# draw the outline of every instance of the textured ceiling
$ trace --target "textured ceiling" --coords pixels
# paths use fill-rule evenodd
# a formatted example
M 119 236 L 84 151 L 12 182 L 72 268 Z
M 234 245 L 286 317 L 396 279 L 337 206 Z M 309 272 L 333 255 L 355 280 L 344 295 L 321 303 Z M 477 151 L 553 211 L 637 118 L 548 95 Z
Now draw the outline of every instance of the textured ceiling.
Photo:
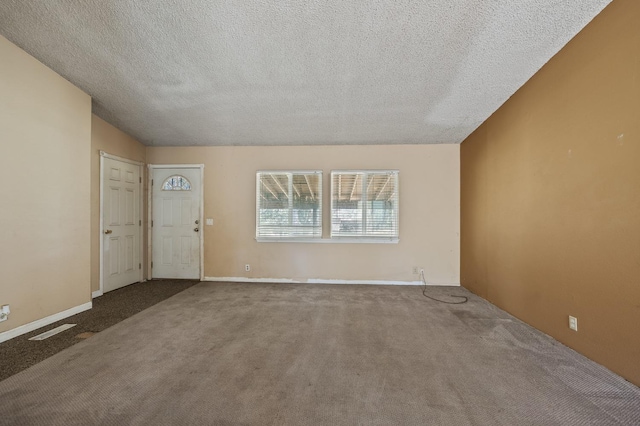
M 96 114 L 149 145 L 290 145 L 428 143 L 459 143 L 488 117 L 600 11 L 611 0 L 309 0 L 305 1 L 111 0 L 1 0 L 0 5 L 0 33 L 92 96 Z

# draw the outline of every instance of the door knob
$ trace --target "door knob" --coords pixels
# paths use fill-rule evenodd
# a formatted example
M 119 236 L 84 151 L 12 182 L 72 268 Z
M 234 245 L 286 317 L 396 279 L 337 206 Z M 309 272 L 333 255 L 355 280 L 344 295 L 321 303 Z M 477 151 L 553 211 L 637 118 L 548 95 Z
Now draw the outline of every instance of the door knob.
M 110 230 L 105 230 L 104 233 L 106 234 L 110 234 L 114 231 Z
M 194 228 L 194 231 L 197 232 L 199 231 L 199 228 L 195 227 L 197 228 Z

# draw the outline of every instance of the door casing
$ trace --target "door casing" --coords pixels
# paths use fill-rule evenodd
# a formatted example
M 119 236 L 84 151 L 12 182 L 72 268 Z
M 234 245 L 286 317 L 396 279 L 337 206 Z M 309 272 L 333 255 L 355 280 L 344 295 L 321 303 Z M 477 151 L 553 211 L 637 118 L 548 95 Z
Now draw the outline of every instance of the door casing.
M 100 150 L 100 209 L 99 207 L 100 220 L 99 233 L 100 251 L 99 290 L 92 292 L 92 298 L 100 296 L 104 293 L 104 244 L 103 240 L 104 234 L 104 174 L 104 159 L 107 158 L 139 166 L 139 174 L 141 178 L 143 174 L 143 163 L 138 161 L 132 160 L 107 153 Z M 142 218 L 143 206 L 143 191 L 141 179 L 138 184 L 138 192 L 140 217 Z M 140 235 L 139 258 L 141 262 L 143 258 L 143 236 Z M 139 281 L 143 282 L 143 269 L 139 268 Z M 139 228 L 142 232 L 142 227 Z
M 199 263 L 199 269 L 200 281 L 204 280 L 204 164 L 148 164 L 148 197 L 147 201 L 148 209 L 147 234 L 148 235 L 147 248 L 148 253 L 147 262 L 147 275 L 149 279 L 153 278 L 152 263 L 153 256 L 152 251 L 152 240 L 153 198 L 152 182 L 154 169 L 200 169 L 200 192 L 198 195 L 200 199 L 199 217 L 200 227 L 198 234 L 200 248 Z

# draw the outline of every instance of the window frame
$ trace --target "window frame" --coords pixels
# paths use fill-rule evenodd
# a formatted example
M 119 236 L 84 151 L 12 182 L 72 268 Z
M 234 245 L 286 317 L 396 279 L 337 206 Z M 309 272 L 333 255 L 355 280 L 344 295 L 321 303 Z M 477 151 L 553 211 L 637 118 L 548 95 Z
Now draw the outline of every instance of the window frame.
M 330 239 L 336 242 L 373 243 L 398 243 L 400 238 L 400 218 L 399 175 L 400 173 L 398 169 L 353 169 L 351 170 L 332 170 L 330 174 L 330 207 L 329 211 L 330 231 Z M 366 207 L 362 209 L 362 221 L 363 235 L 338 235 L 334 235 L 334 225 L 333 221 L 334 207 L 334 174 L 365 174 L 364 183 L 369 174 L 394 174 L 396 182 L 395 194 L 396 202 L 395 211 L 396 231 L 396 235 L 392 236 L 364 235 L 364 231 L 366 228 L 366 219 L 367 211 Z M 365 197 L 367 191 L 365 183 L 362 190 Z
M 193 190 L 192 189 L 192 187 L 191 183 L 188 178 L 179 174 L 175 174 L 170 176 L 163 181 L 161 185 L 161 190 L 164 191 L 180 191 L 184 192 Z M 165 185 L 171 180 L 175 178 L 179 178 L 182 179 L 187 183 L 189 187 L 188 189 L 184 189 L 183 186 L 177 187 L 173 186 L 169 189 L 165 189 Z
M 323 224 L 324 219 L 323 214 L 323 204 L 324 192 L 322 188 L 324 179 L 323 170 L 291 170 L 259 170 L 256 172 L 255 213 L 255 238 L 257 242 L 318 242 L 322 240 L 323 236 Z M 318 192 L 315 196 L 319 204 L 318 210 L 319 218 L 319 235 L 297 235 L 275 236 L 266 236 L 260 235 L 260 219 L 261 175 L 291 175 L 291 183 L 288 188 L 290 204 L 289 207 L 289 217 L 292 218 L 293 207 L 292 203 L 293 187 L 293 175 L 318 175 Z

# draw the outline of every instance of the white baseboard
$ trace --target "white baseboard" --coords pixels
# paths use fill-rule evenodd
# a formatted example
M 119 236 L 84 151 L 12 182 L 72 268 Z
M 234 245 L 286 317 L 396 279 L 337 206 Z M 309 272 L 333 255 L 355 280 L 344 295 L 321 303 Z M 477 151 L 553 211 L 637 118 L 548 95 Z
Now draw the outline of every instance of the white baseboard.
M 352 284 L 359 285 L 357 284 L 364 285 L 422 285 L 422 282 L 418 281 L 408 281 L 386 280 L 349 280 L 327 279 L 308 279 L 305 283 L 314 284 L 325 284 L 348 285 Z
M 297 281 L 292 279 L 274 278 L 258 278 L 236 277 L 204 277 L 202 281 L 221 282 L 230 282 L 253 283 L 301 283 L 301 281 Z
M 92 292 L 92 299 L 102 296 L 105 293 L 101 290 L 97 290 Z M 144 279 L 141 281 L 138 282 L 141 283 L 147 282 L 147 279 Z
M 83 304 L 49 316 L 29 323 L 4 332 L 0 333 L 0 343 L 11 339 L 45 326 L 92 308 L 92 302 L 88 302 Z
M 414 281 L 360 280 L 348 280 L 326 279 L 313 279 L 299 280 L 280 278 L 259 278 L 237 277 L 205 277 L 202 281 L 219 282 L 263 283 L 285 283 L 308 284 L 344 284 L 348 285 L 355 284 L 378 285 L 423 285 L 422 281 Z M 427 286 L 460 286 L 460 283 L 428 283 Z

